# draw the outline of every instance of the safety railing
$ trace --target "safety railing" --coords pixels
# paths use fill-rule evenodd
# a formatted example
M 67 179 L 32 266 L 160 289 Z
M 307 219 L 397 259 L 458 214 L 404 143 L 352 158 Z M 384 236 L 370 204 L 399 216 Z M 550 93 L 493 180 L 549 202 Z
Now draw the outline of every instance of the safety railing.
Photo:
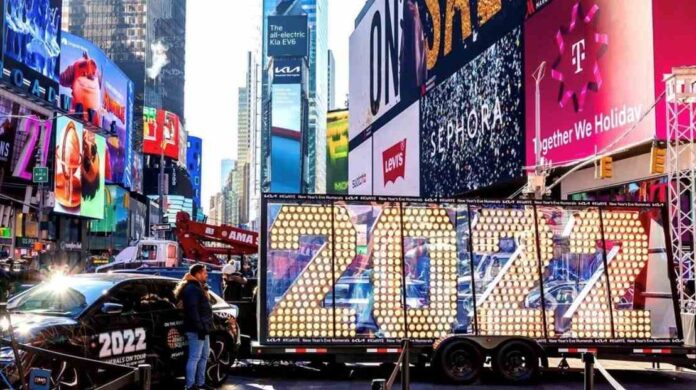
M 625 390 L 625 388 L 614 378 L 607 371 L 596 359 L 595 355 L 591 352 L 583 353 L 582 359 L 584 363 L 584 390 L 595 390 L 594 381 L 594 369 L 596 368 L 614 390 Z
M 377 379 L 372 381 L 372 390 L 391 390 L 399 377 L 400 372 L 402 390 L 410 390 L 410 340 L 406 339 L 402 341 L 402 351 L 389 377 L 386 381 L 383 379 Z
M 83 387 L 98 390 L 115 390 L 128 389 L 149 390 L 151 387 L 151 366 L 146 364 L 140 365 L 137 367 L 132 367 L 113 364 L 53 351 L 0 338 L 0 346 L 5 347 L 12 347 L 14 351 L 24 351 L 25 353 L 40 357 L 48 361 L 64 362 L 72 365 L 75 367 L 79 367 L 80 371 L 89 370 L 104 370 L 99 376 L 103 378 L 107 378 L 108 382 L 101 384 L 92 383 L 90 387 Z M 33 367 L 24 367 L 25 360 L 16 352 L 14 352 L 14 362 L 22 362 L 22 364 L 15 364 L 19 378 L 19 383 L 15 384 L 17 389 L 28 389 L 26 381 L 28 377 L 28 371 Z

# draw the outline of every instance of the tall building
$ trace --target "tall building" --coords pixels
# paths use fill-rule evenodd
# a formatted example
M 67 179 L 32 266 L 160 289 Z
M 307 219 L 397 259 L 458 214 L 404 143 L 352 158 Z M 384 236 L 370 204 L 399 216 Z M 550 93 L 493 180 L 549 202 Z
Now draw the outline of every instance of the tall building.
M 63 2 L 63 14 L 68 15 L 63 21 L 63 27 L 72 33 L 90 40 L 102 49 L 128 76 L 135 83 L 135 118 L 142 117 L 142 106 L 163 108 L 184 118 L 185 51 L 186 21 L 186 0 L 128 0 L 114 1 L 71 0 Z M 141 148 L 142 132 L 142 121 L 136 121 L 134 140 L 137 148 Z
M 221 162 L 221 167 L 220 188 L 222 189 L 224 188 L 230 175 L 235 168 L 236 164 L 236 161 L 232 159 L 223 159 Z
M 334 56 L 332 50 L 328 50 L 328 85 L 327 83 L 328 90 L 328 111 L 334 110 L 337 108 L 336 105 L 336 65 Z
M 303 138 L 302 175 L 306 192 L 313 193 L 325 193 L 326 127 L 326 113 L 328 109 L 328 76 L 328 0 L 263 0 L 263 21 L 262 86 L 262 135 L 261 144 L 266 150 L 262 152 L 261 182 L 263 190 L 269 191 L 273 175 L 269 166 L 269 153 L 271 125 L 268 118 L 272 116 L 269 96 L 271 89 L 269 73 L 270 58 L 267 54 L 268 16 L 295 15 L 306 15 L 308 19 L 309 41 L 308 71 L 309 78 L 307 87 L 309 102 L 307 134 Z
M 224 198 L 222 193 L 217 193 L 211 197 L 209 206 L 208 219 L 208 223 L 215 225 L 220 225 L 224 223 L 224 217 L 225 205 Z
M 255 73 L 256 67 L 253 54 L 250 52 L 247 53 L 247 68 L 245 78 L 245 86 L 240 88 L 238 92 L 238 121 L 237 125 L 238 137 L 237 153 L 238 159 L 238 163 L 236 168 L 233 172 L 234 188 L 238 198 L 238 205 L 239 209 L 238 213 L 239 219 L 238 223 L 245 224 L 249 222 L 249 213 L 250 201 L 253 191 L 251 174 L 253 163 L 253 153 L 252 138 L 255 133 L 256 105 L 256 80 Z
M 223 200 L 224 204 L 223 223 L 229 225 L 236 226 L 240 223 L 239 219 L 240 203 L 240 195 L 234 190 L 238 185 L 239 176 L 235 174 L 234 170 L 229 177 L 222 191 Z

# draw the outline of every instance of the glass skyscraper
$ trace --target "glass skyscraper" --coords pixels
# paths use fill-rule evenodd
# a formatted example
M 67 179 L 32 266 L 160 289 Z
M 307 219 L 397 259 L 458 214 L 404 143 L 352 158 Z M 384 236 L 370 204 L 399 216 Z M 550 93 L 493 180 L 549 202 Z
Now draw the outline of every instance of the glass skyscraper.
M 166 109 L 184 119 L 185 49 L 186 23 L 186 0 L 71 0 L 63 2 L 63 28 L 72 33 L 90 40 L 102 49 L 127 75 L 135 84 L 135 118 L 142 118 L 142 107 L 146 106 Z M 135 120 L 136 133 L 133 138 L 137 144 L 142 140 L 142 120 Z
M 308 193 L 326 193 L 326 169 L 325 165 L 326 155 L 326 115 L 328 106 L 328 0 L 263 0 L 263 27 L 262 82 L 262 149 L 270 146 L 270 124 L 268 119 L 271 115 L 269 105 L 265 103 L 270 93 L 268 73 L 269 58 L 266 51 L 267 21 L 267 15 L 307 15 L 310 41 L 309 56 L 309 77 L 308 90 L 309 100 L 308 131 L 304 153 L 305 164 L 303 174 Z M 268 191 L 272 174 L 269 170 L 268 153 L 262 150 L 262 190 Z

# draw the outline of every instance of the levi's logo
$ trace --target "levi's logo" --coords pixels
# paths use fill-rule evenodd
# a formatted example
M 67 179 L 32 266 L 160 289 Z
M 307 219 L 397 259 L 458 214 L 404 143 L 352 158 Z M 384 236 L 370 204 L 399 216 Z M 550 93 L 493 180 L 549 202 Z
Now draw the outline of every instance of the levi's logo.
M 405 179 L 406 146 L 406 139 L 405 139 L 383 151 L 384 186 L 385 186 L 390 182 L 394 183 L 400 177 Z

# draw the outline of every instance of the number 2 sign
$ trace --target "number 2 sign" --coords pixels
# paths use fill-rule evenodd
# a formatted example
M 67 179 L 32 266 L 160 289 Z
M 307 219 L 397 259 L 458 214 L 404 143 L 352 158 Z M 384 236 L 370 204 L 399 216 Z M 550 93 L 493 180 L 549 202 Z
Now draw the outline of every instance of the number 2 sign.
M 292 268 L 304 237 L 322 237 L 323 243 L 297 271 L 279 281 L 269 272 L 268 285 L 288 285 L 283 291 L 261 291 L 272 296 L 264 301 L 266 336 L 276 341 L 300 338 L 329 340 L 361 337 L 395 339 L 406 337 L 417 339 L 436 339 L 455 330 L 484 335 L 516 335 L 541 339 L 562 338 L 593 339 L 644 339 L 668 337 L 670 325 L 674 323 L 674 311 L 663 313 L 665 318 L 658 318 L 656 307 L 666 303 L 638 298 L 639 292 L 656 279 L 668 277 L 666 254 L 654 258 L 649 249 L 648 226 L 657 225 L 658 206 L 628 207 L 605 209 L 593 206 L 516 204 L 489 205 L 460 203 L 362 202 L 314 204 L 268 203 L 268 207 L 276 207 L 262 242 L 269 243 L 262 256 L 262 267 L 278 267 L 272 262 L 291 259 L 285 268 Z M 369 221 L 367 255 L 357 249 L 357 231 L 363 231 L 365 221 Z M 418 264 L 410 264 L 414 249 L 406 244 L 411 241 L 419 242 Z M 418 300 L 410 295 L 418 289 Z

